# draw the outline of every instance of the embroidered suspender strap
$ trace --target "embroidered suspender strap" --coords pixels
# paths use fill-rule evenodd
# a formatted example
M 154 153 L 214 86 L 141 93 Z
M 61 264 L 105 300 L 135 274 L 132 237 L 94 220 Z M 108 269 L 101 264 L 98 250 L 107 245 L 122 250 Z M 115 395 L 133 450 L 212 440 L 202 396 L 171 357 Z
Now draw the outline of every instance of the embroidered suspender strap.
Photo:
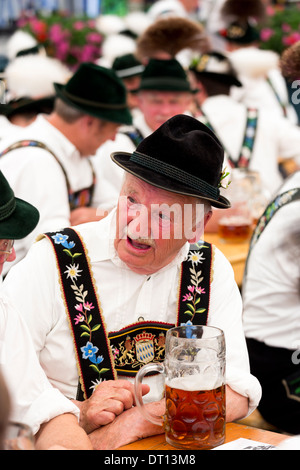
M 280 97 L 274 85 L 269 77 L 266 80 L 269 85 L 271 88 L 281 108 L 283 112 L 284 117 L 287 117 L 287 102 L 285 105 L 284 103 Z
M 258 119 L 258 109 L 247 108 L 247 117 L 244 138 L 240 154 L 238 160 L 234 161 L 229 157 L 229 161 L 232 167 L 243 168 L 248 168 L 249 166 L 253 151 L 256 135 Z
M 121 133 L 128 136 L 136 147 L 139 145 L 144 138 L 140 131 L 136 128 L 132 129 L 134 130 L 124 131 L 120 131 L 120 133 Z
M 93 176 L 93 182 L 91 186 L 78 191 L 72 191 L 68 177 L 66 172 L 60 161 L 52 150 L 47 146 L 43 143 L 35 140 L 22 140 L 17 142 L 16 142 L 8 147 L 0 153 L 0 158 L 10 152 L 18 148 L 31 147 L 41 148 L 45 150 L 51 154 L 55 159 L 61 168 L 64 175 L 67 187 L 70 209 L 71 210 L 80 207 L 87 207 L 91 205 L 96 179 L 96 177 L 92 163 L 90 160 L 88 160 L 91 167 L 92 172 Z
M 232 169 L 233 168 L 245 168 L 249 167 L 250 161 L 252 154 L 255 142 L 258 119 L 258 109 L 247 108 L 246 119 L 246 123 L 242 146 L 241 149 L 240 154 L 237 160 L 233 158 L 225 147 L 217 133 L 202 110 L 198 111 L 202 114 L 199 118 L 203 124 L 205 124 L 209 129 L 213 131 L 218 138 L 222 144 L 227 159 Z
M 66 173 L 64 169 L 56 156 L 51 149 L 50 149 L 43 143 L 38 141 L 32 140 L 22 140 L 16 142 L 8 147 L 0 153 L 0 158 L 10 152 L 16 149 L 27 147 L 34 147 L 41 148 L 51 153 L 60 166 L 64 174 L 66 181 L 68 192 L 69 194 L 71 190 L 70 188 L 70 184 Z
M 247 271 L 247 265 L 250 254 L 254 246 L 262 234 L 264 230 L 271 220 L 274 215 L 278 212 L 278 210 L 287 204 L 300 199 L 300 188 L 295 188 L 282 193 L 275 197 L 273 201 L 269 204 L 260 218 L 252 235 L 245 267 L 245 275 Z
M 213 249 L 211 244 L 200 241 L 197 244 L 191 245 L 187 260 L 182 263 L 181 283 L 180 287 L 178 303 L 178 307 L 177 326 L 188 321 L 196 325 L 206 325 L 208 319 L 210 296 L 210 287 L 212 280 L 212 269 Z
M 80 380 L 79 394 L 77 399 L 84 399 L 89 397 L 101 379 L 115 379 L 116 375 L 113 364 L 113 360 L 104 322 L 102 318 L 102 311 L 87 255 L 86 249 L 78 233 L 70 227 L 59 233 L 46 233 L 45 235 L 51 243 L 55 252 L 63 299 L 74 341 Z M 98 350 L 101 344 L 101 352 Z

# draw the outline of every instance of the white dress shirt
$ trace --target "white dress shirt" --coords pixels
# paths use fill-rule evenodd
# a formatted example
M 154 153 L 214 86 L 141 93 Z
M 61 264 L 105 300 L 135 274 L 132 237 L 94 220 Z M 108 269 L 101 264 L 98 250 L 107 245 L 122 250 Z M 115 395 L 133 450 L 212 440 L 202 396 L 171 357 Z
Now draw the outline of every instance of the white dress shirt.
M 70 212 L 66 182 L 62 169 L 53 156 L 47 151 L 41 148 L 24 147 L 10 152 L 0 158 L 0 168 L 7 179 L 16 196 L 34 205 L 40 211 L 40 220 L 36 228 L 25 239 L 15 241 L 16 259 L 14 264 L 24 257 L 35 238 L 39 233 L 50 230 L 55 230 L 70 224 Z M 49 123 L 44 115 L 39 115 L 34 123 L 24 129 L 20 128 L 18 132 L 8 139 L 1 140 L 0 152 L 5 149 L 12 143 L 23 139 L 30 140 L 37 140 L 44 143 L 52 150 L 59 160 L 67 173 L 72 190 L 76 191 L 91 185 L 93 180 L 92 172 L 88 160 L 81 157 L 77 149 L 62 133 Z M 9 269 L 12 263 L 6 263 L 10 265 L 4 268 Z
M 113 243 L 115 228 L 115 209 L 109 216 L 99 222 L 85 224 L 77 227 L 84 241 L 90 260 L 106 325 L 107 331 L 116 331 L 137 321 L 142 316 L 145 321 L 154 321 L 175 323 L 177 312 L 177 296 L 181 262 L 187 255 L 188 245 L 184 246 L 176 258 L 167 266 L 151 276 L 141 275 L 133 272 L 118 258 Z M 33 245 L 26 258 L 10 271 L 3 284 L 4 289 L 18 307 L 22 307 L 22 313 L 29 327 L 40 362 L 52 384 L 68 397 L 75 398 L 78 382 L 78 377 L 72 336 L 70 332 L 60 287 L 55 258 L 49 241 L 43 240 Z M 209 324 L 224 329 L 227 347 L 227 367 L 226 371 L 227 383 L 240 394 L 249 397 L 249 413 L 259 403 L 261 390 L 259 383 L 249 372 L 248 356 L 243 332 L 241 314 L 242 308 L 241 297 L 235 281 L 232 268 L 221 252 L 215 249 L 213 265 L 213 280 L 211 286 Z M 149 377 L 151 389 L 148 400 L 161 398 L 162 391 L 160 381 L 154 377 Z M 14 291 L 18 285 L 18 296 Z
M 285 205 L 275 214 L 254 246 L 249 259 L 247 273 L 243 286 L 244 311 L 243 316 L 244 328 L 246 337 L 253 338 L 270 346 L 284 348 L 293 350 L 300 349 L 300 325 L 299 310 L 300 304 L 299 297 L 300 273 L 300 200 Z M 280 190 L 280 193 L 290 189 L 300 187 L 300 171 L 287 180 Z
M 0 301 L 0 367 L 4 377 L 9 393 L 12 404 L 11 420 L 21 422 L 30 426 L 34 434 L 39 430 L 40 425 L 61 414 L 68 413 L 74 414 L 79 418 L 79 410 L 75 405 L 56 389 L 51 386 L 37 359 L 30 335 L 28 331 L 27 326 L 23 319 L 5 296 L 1 296 Z

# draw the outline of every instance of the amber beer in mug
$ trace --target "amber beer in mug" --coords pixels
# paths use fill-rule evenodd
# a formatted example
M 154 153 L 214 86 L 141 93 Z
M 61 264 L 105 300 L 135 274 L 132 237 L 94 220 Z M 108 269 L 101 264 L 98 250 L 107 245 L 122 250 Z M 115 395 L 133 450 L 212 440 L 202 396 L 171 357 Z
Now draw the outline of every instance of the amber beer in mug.
M 224 334 L 220 329 L 212 327 L 187 325 L 173 328 L 166 333 L 166 344 L 165 359 L 163 364 L 148 364 L 142 367 L 135 378 L 135 392 L 137 404 L 144 417 L 155 424 L 163 425 L 167 442 L 172 446 L 184 449 L 210 449 L 221 445 L 225 439 L 226 406 L 225 401 L 225 345 Z M 163 374 L 165 378 L 165 398 L 166 406 L 163 418 L 150 414 L 144 406 L 140 388 L 144 376 L 151 372 L 158 372 Z
M 201 385 L 184 389 L 179 380 L 178 383 L 174 383 L 172 387 L 166 384 L 166 413 L 164 419 L 164 427 L 167 441 L 176 447 L 184 447 L 190 449 L 200 447 L 209 449 L 217 446 L 224 442 L 225 432 L 225 384 L 211 390 L 198 390 Z M 192 390 L 189 388 L 197 388 L 197 390 Z
M 223 217 L 219 220 L 218 229 L 218 234 L 221 239 L 225 241 L 232 242 L 242 242 L 247 240 L 250 238 L 252 231 L 252 219 L 243 216 L 233 215 L 235 216 Z

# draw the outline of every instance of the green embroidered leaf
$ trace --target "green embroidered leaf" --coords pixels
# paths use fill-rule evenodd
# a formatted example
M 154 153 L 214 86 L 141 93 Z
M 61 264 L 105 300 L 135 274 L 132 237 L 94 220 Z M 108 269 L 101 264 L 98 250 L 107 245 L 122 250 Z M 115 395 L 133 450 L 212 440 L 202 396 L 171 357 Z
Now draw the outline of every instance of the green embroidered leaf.
M 186 305 L 193 311 L 195 311 L 194 305 L 193 305 L 189 303 Z
M 101 326 L 100 324 L 96 325 L 92 328 L 91 332 L 92 331 L 93 332 L 98 330 Z
M 90 333 L 84 332 L 79 336 L 81 337 L 86 336 L 90 337 Z
M 206 309 L 198 309 L 198 311 L 197 309 L 195 313 L 202 313 L 206 311 Z
M 90 332 L 90 328 L 85 325 L 80 325 L 81 328 L 88 332 Z
M 82 255 L 82 253 L 76 253 L 70 256 L 73 256 L 71 257 L 75 258 Z
M 110 370 L 107 368 L 102 368 L 99 372 L 99 374 L 102 374 Z
M 195 302 L 195 305 L 197 305 L 200 301 L 201 300 L 200 297 L 198 297 Z
M 68 256 L 73 257 L 72 252 L 71 254 L 70 250 L 66 249 L 63 250 Z
M 192 318 L 193 314 L 193 313 L 189 311 L 185 311 L 184 314 L 187 314 L 191 316 Z
M 101 373 L 96 365 L 92 364 L 90 364 L 89 367 L 90 367 L 98 373 L 100 374 Z
M 92 319 L 92 315 L 89 315 L 88 320 L 87 321 L 89 325 Z

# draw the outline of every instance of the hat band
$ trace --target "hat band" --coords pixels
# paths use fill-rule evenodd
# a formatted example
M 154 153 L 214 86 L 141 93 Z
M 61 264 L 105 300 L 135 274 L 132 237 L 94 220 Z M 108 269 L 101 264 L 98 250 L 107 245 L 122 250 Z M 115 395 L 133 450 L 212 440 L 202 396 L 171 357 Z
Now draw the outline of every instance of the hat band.
M 128 75 L 132 75 L 141 73 L 143 72 L 145 67 L 142 65 L 137 65 L 137 66 L 126 68 L 128 69 L 118 70 L 117 69 L 116 73 L 119 78 L 127 77 Z
M 208 196 L 214 200 L 218 200 L 220 193 L 219 188 L 216 188 L 201 179 L 197 178 L 190 174 L 167 163 L 162 162 L 155 159 L 147 155 L 138 152 L 134 152 L 130 158 L 130 162 L 131 161 L 149 169 L 153 170 L 166 176 L 174 179 L 200 192 L 204 196 Z
M 16 202 L 14 196 L 13 198 L 9 200 L 6 204 L 0 207 L 0 221 L 7 219 L 14 211 L 16 207 Z
M 122 109 L 126 109 L 127 107 L 126 103 L 122 104 L 115 104 L 103 103 L 95 102 L 78 97 L 73 95 L 65 90 L 64 91 L 65 96 L 76 103 L 89 106 L 96 108 L 114 109 L 115 110 Z
M 142 90 L 146 87 L 153 86 L 156 90 L 157 88 L 158 87 L 164 86 L 171 87 L 177 87 L 181 91 L 190 91 L 190 86 L 189 82 L 184 79 L 178 79 L 171 77 L 160 77 L 158 78 L 146 78 L 142 80 L 140 84 L 139 89 Z

